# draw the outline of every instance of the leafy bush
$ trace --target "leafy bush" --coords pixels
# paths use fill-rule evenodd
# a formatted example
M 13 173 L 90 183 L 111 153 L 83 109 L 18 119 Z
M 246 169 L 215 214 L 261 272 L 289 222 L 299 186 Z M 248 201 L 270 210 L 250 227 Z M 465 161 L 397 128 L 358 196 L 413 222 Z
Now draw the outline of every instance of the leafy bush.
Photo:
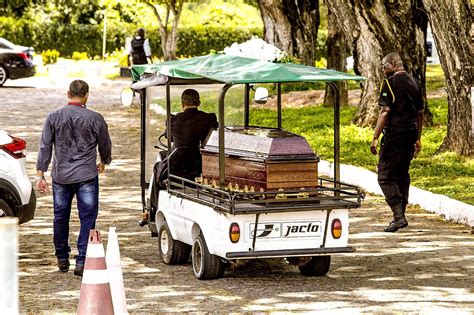
M 72 55 L 72 59 L 77 61 L 82 60 L 88 60 L 89 58 L 87 52 L 80 52 L 74 51 Z
M 51 64 L 53 64 L 57 62 L 60 55 L 60 54 L 57 50 L 53 49 L 49 49 L 42 52 L 41 55 L 43 62 L 44 65 Z
M 5 38 L 15 43 L 34 47 L 36 51 L 41 51 L 52 49 L 59 51 L 62 56 L 71 57 L 75 51 L 85 52 L 89 56 L 102 55 L 102 35 L 103 26 L 99 24 L 65 24 L 57 22 L 37 23 L 24 19 L 15 19 L 8 17 L 0 17 L 0 36 Z M 179 35 L 177 55 L 186 57 L 203 55 L 207 54 L 212 50 L 220 51 L 234 42 L 242 42 L 250 39 L 253 35 L 262 36 L 264 30 L 260 27 L 250 28 L 241 27 L 208 25 L 209 26 L 196 25 L 196 26 L 179 28 Z M 136 24 L 108 24 L 106 47 L 107 52 L 112 52 L 125 46 L 126 37 L 133 35 L 136 29 Z M 160 58 L 163 56 L 160 45 L 160 36 L 157 29 L 147 28 L 146 33 L 150 41 L 153 55 Z

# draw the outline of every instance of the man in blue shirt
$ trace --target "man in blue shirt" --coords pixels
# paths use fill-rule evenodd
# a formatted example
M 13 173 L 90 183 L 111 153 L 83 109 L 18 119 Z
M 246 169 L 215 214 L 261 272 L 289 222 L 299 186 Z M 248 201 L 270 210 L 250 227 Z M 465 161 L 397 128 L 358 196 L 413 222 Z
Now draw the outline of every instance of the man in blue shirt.
M 82 276 L 88 241 L 89 231 L 95 228 L 95 224 L 98 213 L 98 196 L 99 190 L 98 175 L 104 171 L 106 165 L 111 163 L 111 142 L 108 131 L 108 127 L 102 115 L 85 107 L 89 94 L 89 87 L 87 83 L 81 80 L 76 80 L 71 83 L 67 94 L 69 99 L 67 105 L 49 113 L 46 119 L 41 136 L 37 162 L 36 187 L 42 193 L 46 193 L 50 190 L 44 176 L 53 157 L 51 174 L 53 181 L 54 222 L 53 222 L 55 254 L 58 260 L 58 267 L 60 271 L 65 272 L 69 271 L 69 254 L 71 250 L 69 244 L 69 224 L 72 199 L 76 195 L 78 211 L 80 222 L 80 232 L 77 242 L 78 253 L 76 259 L 75 275 Z M 97 164 L 97 147 L 100 155 L 100 160 Z

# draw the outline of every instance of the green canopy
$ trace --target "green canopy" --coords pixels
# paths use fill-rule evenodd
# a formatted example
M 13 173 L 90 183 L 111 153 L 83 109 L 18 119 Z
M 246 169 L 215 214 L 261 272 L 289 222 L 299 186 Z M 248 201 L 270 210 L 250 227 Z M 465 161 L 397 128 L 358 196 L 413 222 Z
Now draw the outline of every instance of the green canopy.
M 147 73 L 157 74 L 159 73 L 170 77 L 172 83 L 173 79 L 184 80 L 194 80 L 198 81 L 204 79 L 209 82 L 237 84 L 252 83 L 304 82 L 311 82 L 318 81 L 329 82 L 351 80 L 359 81 L 364 80 L 364 77 L 349 74 L 328 69 L 323 69 L 299 64 L 281 63 L 276 63 L 243 57 L 220 54 L 215 54 L 181 60 L 168 61 L 156 64 L 140 65 L 134 65 L 132 68 L 132 76 L 134 81 L 139 81 L 142 74 Z

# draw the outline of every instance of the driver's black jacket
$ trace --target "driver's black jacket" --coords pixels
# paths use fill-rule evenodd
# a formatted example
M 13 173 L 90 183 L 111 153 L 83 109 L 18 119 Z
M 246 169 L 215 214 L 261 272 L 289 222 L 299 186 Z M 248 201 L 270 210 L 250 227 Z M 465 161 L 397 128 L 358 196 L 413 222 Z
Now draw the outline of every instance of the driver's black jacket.
M 171 136 L 173 143 L 173 153 L 170 159 L 170 173 L 179 176 L 192 180 L 201 175 L 202 171 L 202 163 L 200 151 L 200 146 L 204 144 L 211 130 L 219 127 L 215 113 L 206 113 L 201 111 L 196 108 L 187 108 L 186 110 L 176 115 L 171 118 Z

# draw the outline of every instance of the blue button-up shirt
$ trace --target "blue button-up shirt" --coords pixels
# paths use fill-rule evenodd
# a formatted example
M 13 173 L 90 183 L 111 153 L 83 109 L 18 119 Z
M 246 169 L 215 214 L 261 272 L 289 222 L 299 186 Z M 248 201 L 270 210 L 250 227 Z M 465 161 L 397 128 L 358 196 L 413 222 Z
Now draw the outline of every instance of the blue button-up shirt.
M 111 141 L 108 131 L 108 127 L 102 115 L 77 104 L 73 103 L 69 104 L 48 114 L 43 129 L 40 141 L 37 163 L 37 169 L 46 172 L 52 157 L 54 148 L 54 154 L 51 175 L 54 181 L 61 184 L 68 184 L 81 182 L 89 180 L 98 175 L 97 164 L 97 147 L 99 152 L 101 162 L 105 164 L 110 164 L 111 160 Z

